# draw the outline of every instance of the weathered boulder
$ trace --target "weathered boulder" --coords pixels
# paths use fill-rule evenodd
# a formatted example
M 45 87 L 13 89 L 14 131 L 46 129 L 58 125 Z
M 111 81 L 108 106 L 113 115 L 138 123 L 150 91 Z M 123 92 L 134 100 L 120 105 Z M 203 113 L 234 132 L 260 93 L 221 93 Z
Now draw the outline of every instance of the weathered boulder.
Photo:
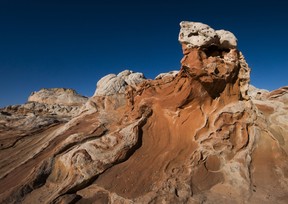
M 216 30 L 216 34 L 217 34 L 219 38 L 220 48 L 226 49 L 230 49 L 238 47 L 237 46 L 237 39 L 234 35 L 234 34 L 229 31 L 223 30 Z
M 155 80 L 162 79 L 174 79 L 175 77 L 179 72 L 180 71 L 174 71 L 176 70 L 165 73 L 161 73 L 155 77 Z
M 94 96 L 105 96 L 118 94 L 122 94 L 124 93 L 127 86 L 128 85 L 132 87 L 134 87 L 145 79 L 144 75 L 141 73 L 133 73 L 135 72 L 129 70 L 125 70 L 117 75 L 113 74 L 110 74 L 104 77 L 98 81 L 96 89 Z

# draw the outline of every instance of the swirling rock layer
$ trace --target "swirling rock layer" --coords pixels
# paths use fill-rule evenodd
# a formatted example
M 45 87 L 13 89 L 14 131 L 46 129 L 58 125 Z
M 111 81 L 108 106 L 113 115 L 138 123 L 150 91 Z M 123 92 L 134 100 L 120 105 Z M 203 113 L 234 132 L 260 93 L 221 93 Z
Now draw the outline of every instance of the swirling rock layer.
M 160 75 L 154 80 L 146 80 L 142 74 L 125 71 L 117 75 L 109 75 L 98 81 L 96 93 L 82 106 L 77 105 L 77 112 L 62 114 L 58 111 L 51 113 L 50 109 L 44 112 L 30 106 L 37 107 L 41 103 L 31 103 L 15 108 L 1 109 L 0 132 L 1 145 L 0 156 L 0 203 L 7 203 L 287 203 L 288 185 L 287 129 L 288 91 L 287 87 L 271 92 L 249 88 L 250 70 L 241 52 L 237 50 L 236 38 L 228 31 L 215 31 L 208 26 L 200 23 L 183 22 L 179 37 L 184 55 L 180 71 Z M 204 45 L 194 43 L 200 39 Z M 44 107 L 51 107 L 44 102 Z M 183 36 L 189 38 L 182 41 Z

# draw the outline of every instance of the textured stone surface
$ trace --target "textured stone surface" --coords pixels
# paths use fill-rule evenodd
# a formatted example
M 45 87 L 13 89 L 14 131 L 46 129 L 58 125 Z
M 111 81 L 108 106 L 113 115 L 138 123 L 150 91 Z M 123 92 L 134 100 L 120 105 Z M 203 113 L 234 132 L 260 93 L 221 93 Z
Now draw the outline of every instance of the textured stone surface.
M 250 96 L 253 98 L 251 99 L 262 100 L 266 100 L 269 93 L 269 91 L 268 90 L 256 88 L 256 87 L 250 84 L 249 87 L 248 91 Z
M 190 22 L 184 21 L 180 23 L 181 29 L 179 35 L 179 41 L 182 43 L 188 44 L 192 47 L 198 47 L 209 46 L 213 44 L 219 44 L 219 39 L 214 29 L 213 29 L 209 26 L 205 24 L 197 22 Z
M 0 203 L 158 203 L 284 203 L 288 202 L 288 125 L 288 88 L 284 87 L 271 92 L 249 88 L 250 69 L 243 56 L 235 47 L 225 48 L 216 45 L 211 40 L 206 46 L 184 48 L 180 71 L 161 74 L 154 80 L 145 80 L 142 74 L 125 70 L 117 75 L 113 74 L 104 77 L 99 81 L 94 95 L 82 106 L 77 106 L 77 110 L 63 114 L 59 110 L 53 112 L 51 105 L 31 102 L 20 106 L 11 106 L 0 110 Z M 204 33 L 208 30 L 207 26 L 202 24 Z M 228 33 L 221 43 L 230 38 Z M 187 42 L 181 42 L 185 47 Z

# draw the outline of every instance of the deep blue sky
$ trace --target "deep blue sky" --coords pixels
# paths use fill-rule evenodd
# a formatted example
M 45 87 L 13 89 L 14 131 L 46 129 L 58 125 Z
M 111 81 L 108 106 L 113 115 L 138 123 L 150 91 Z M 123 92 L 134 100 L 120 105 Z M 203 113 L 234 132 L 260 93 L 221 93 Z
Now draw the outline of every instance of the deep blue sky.
M 181 48 L 178 42 L 179 22 L 184 20 L 204 22 L 215 29 L 224 29 L 232 31 L 238 39 L 239 46 L 252 70 L 252 84 L 258 87 L 271 90 L 288 84 L 288 22 L 288 4 L 284 0 L 264 1 L 203 1 L 142 1 L 130 1 L 68 0 L 0 0 L 0 107 L 12 104 L 19 104 L 24 103 L 31 92 L 44 88 L 60 87 L 73 88 L 83 95 L 89 96 L 93 95 L 97 81 L 106 74 L 119 72 L 126 69 L 143 72 L 147 78 L 154 78 L 158 73 L 179 69 L 182 56 Z

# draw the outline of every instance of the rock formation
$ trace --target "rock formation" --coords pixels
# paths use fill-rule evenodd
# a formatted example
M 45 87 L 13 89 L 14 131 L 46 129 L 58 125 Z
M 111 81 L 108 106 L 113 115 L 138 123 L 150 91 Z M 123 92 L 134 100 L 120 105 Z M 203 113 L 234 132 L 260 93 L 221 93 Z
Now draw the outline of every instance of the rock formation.
M 32 102 L 20 106 L 1 109 L 0 134 L 1 147 L 0 154 L 0 203 L 7 203 L 287 203 L 288 199 L 288 130 L 288 87 L 271 92 L 249 87 L 250 70 L 242 54 L 237 48 L 237 40 L 231 32 L 220 30 L 216 31 L 205 24 L 192 22 L 182 22 L 179 37 L 184 53 L 180 71 L 160 74 L 155 80 L 146 80 L 142 74 L 126 70 L 117 75 L 112 74 L 102 78 L 98 83 L 95 93 L 83 106 L 81 102 L 58 105 L 60 109 L 72 104 L 77 104 L 77 112 L 64 115 L 58 111 L 51 113 L 50 108 L 62 102 L 60 95 L 54 90 L 51 96 L 44 93 L 35 94 L 28 99 Z M 40 111 L 38 106 L 50 107 Z

